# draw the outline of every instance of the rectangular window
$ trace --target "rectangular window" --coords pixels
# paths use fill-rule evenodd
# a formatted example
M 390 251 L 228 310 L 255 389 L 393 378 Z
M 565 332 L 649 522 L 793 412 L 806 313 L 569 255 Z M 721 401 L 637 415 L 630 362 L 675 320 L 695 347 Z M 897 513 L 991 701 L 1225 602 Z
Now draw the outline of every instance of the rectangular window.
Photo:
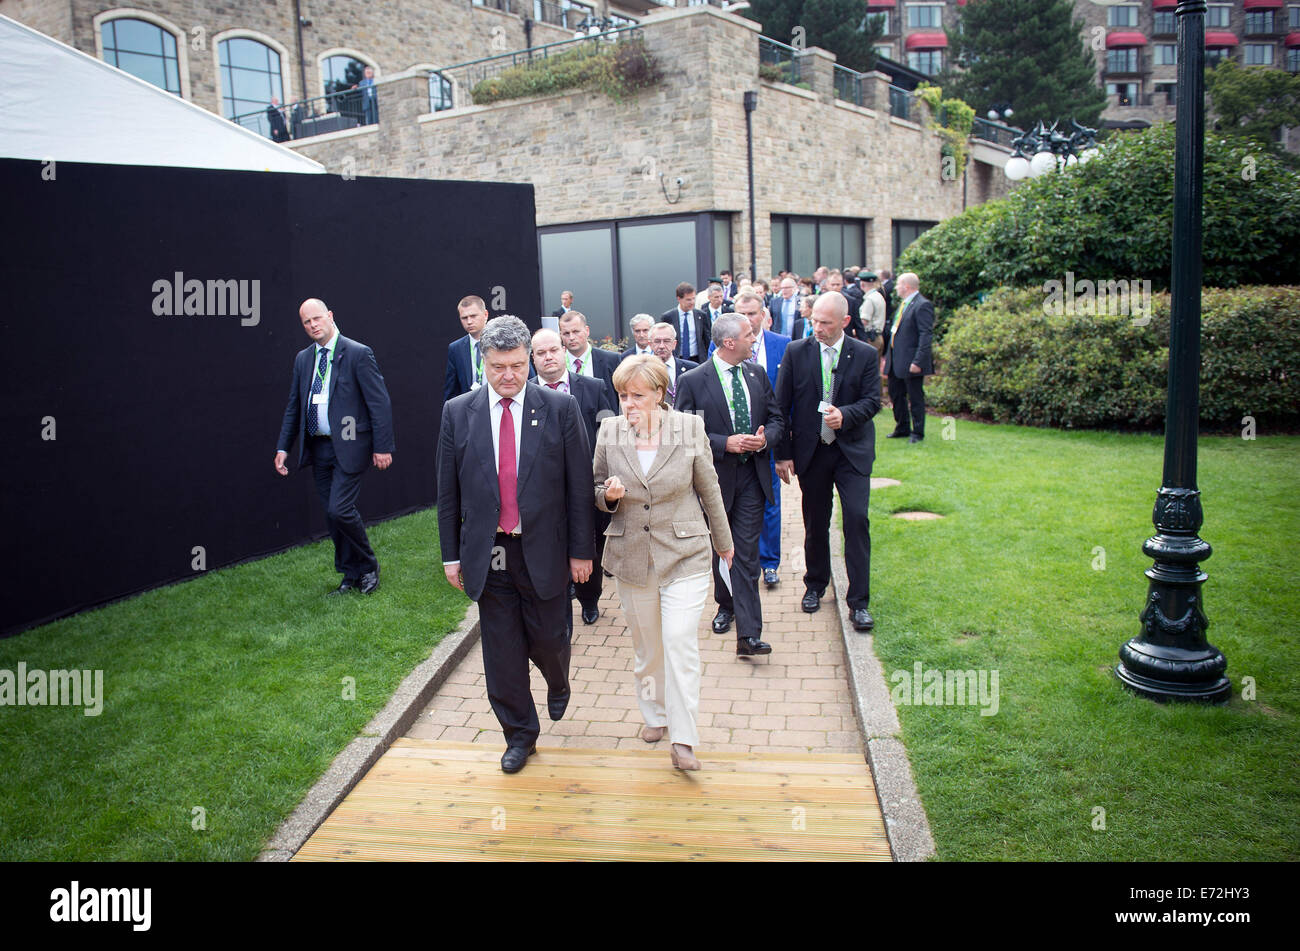
M 672 289 L 682 281 L 694 281 L 700 267 L 697 257 L 696 220 L 674 220 L 676 221 L 622 222 L 617 225 L 620 319 L 612 319 L 600 335 L 607 333 L 616 341 L 628 335 L 627 319 L 637 313 L 661 314 L 672 305 Z M 592 336 L 597 337 L 597 328 L 588 311 L 584 311 L 593 327 Z M 559 298 L 557 294 L 551 294 L 546 300 Z
M 868 17 L 880 20 L 881 24 L 882 35 L 887 36 L 892 35 L 891 28 L 891 17 L 889 11 L 882 11 L 877 13 L 873 12 L 868 14 Z
M 1263 10 L 1261 11 L 1247 11 L 1246 16 L 1246 22 L 1245 31 L 1248 35 L 1274 32 L 1273 10 Z
M 1217 4 L 1213 5 L 1209 5 L 1207 9 L 1206 24 L 1207 28 L 1220 28 L 1227 29 L 1230 25 L 1231 6 L 1224 4 Z
M 1138 22 L 1138 7 L 1134 5 L 1119 6 L 1109 7 L 1107 11 L 1107 27 L 1136 27 Z
M 889 59 L 893 59 L 893 50 L 892 46 L 887 44 L 874 47 L 875 54 L 878 57 Z
M 1132 106 L 1136 104 L 1138 87 L 1136 83 L 1108 83 L 1106 87 L 1107 95 L 1115 97 L 1118 106 Z
M 1274 46 L 1265 44 L 1245 44 L 1243 65 L 1272 65 L 1274 61 Z
M 896 220 L 892 223 L 893 237 L 893 264 L 896 264 L 903 251 L 923 233 L 934 226 L 936 222 L 900 221 Z
M 1205 63 L 1210 66 L 1229 58 L 1231 50 L 1228 48 L 1219 47 L 1205 50 Z
M 858 219 L 814 218 L 771 215 L 773 253 L 770 272 L 774 275 L 781 270 L 793 271 L 803 276 L 811 276 L 818 266 L 841 269 L 850 265 L 862 265 L 865 242 L 864 222 Z
M 907 55 L 907 64 L 910 68 L 927 75 L 935 75 L 943 70 L 942 50 L 920 50 L 918 51 L 909 51 Z
M 1154 87 L 1156 97 L 1163 99 L 1164 104 L 1172 106 L 1176 104 L 1176 83 L 1156 83 Z
M 1291 73 L 1296 73 L 1300 72 L 1300 48 L 1291 48 L 1286 51 L 1286 70 Z
M 1176 34 L 1176 18 L 1172 12 L 1155 12 L 1153 34 L 1160 35 Z
M 1172 66 L 1177 64 L 1177 48 L 1176 44 L 1157 44 L 1154 48 L 1154 65 L 1159 66 Z
M 906 7 L 907 25 L 909 29 L 916 28 L 938 28 L 942 26 L 942 12 L 943 8 L 941 4 L 908 4 Z
M 1300 29 L 1300 5 L 1288 7 L 1288 29 L 1293 30 Z
M 1108 49 L 1106 59 L 1106 72 L 1111 73 L 1130 73 L 1138 71 L 1138 48 L 1133 48 Z

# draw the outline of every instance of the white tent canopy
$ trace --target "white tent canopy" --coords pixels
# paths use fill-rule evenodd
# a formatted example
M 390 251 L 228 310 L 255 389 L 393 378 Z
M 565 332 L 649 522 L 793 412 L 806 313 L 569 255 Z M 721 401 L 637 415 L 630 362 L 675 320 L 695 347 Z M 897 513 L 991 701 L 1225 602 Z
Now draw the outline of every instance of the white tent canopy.
M 76 162 L 310 173 L 325 173 L 322 165 L 161 89 L 0 14 L 0 106 L 0 157 Z

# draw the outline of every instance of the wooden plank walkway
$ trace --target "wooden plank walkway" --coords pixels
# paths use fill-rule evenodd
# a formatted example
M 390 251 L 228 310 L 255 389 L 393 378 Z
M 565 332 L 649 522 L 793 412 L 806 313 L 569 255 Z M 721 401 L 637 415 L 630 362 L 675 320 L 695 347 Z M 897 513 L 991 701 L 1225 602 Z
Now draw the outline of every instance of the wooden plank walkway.
M 499 769 L 500 745 L 399 738 L 295 856 L 294 861 L 605 860 L 817 861 L 891 860 L 890 849 L 870 773 L 861 754 L 699 751 L 704 769 L 690 774 L 671 768 L 664 748 L 644 751 L 541 747 L 522 772 L 508 776 Z

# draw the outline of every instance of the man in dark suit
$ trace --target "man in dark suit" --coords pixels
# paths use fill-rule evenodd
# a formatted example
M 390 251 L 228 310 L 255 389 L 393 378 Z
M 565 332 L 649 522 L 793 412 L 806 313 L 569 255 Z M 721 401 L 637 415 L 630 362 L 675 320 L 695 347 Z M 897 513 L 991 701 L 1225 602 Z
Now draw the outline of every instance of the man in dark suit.
M 734 282 L 732 272 L 728 269 L 723 269 L 720 273 L 720 283 L 723 293 L 724 300 L 732 302 L 739 291 L 738 285 Z
M 572 395 L 578 402 L 593 452 L 600 422 L 606 417 L 619 414 L 617 395 L 611 383 L 569 372 L 566 366 L 565 350 L 558 333 L 548 328 L 535 332 L 532 341 L 532 359 L 537 372 L 537 382 L 553 390 Z M 604 532 L 611 520 L 608 514 L 596 510 L 594 526 L 595 555 L 590 580 L 574 585 L 574 594 L 580 603 L 583 622 L 592 625 L 599 617 L 599 600 L 603 590 L 601 561 L 604 548 Z M 572 611 L 566 615 L 568 627 L 572 626 Z
M 560 298 L 561 302 L 561 307 L 552 312 L 551 316 L 558 318 L 562 317 L 572 309 L 573 305 L 573 292 L 566 290 L 561 292 Z
M 390 398 L 371 349 L 338 333 L 331 311 L 318 299 L 308 299 L 300 306 L 299 317 L 313 343 L 295 356 L 293 379 L 273 462 L 279 475 L 288 476 L 286 460 L 297 438 L 302 438 L 298 464 L 311 463 L 318 493 L 326 512 L 326 523 L 335 547 L 335 567 L 344 577 L 334 594 L 357 589 L 369 595 L 379 586 L 379 565 L 367 537 L 364 522 L 356 506 L 362 473 L 372 464 L 381 471 L 391 465 L 394 441 Z
M 734 307 L 732 302 L 723 299 L 722 284 L 715 279 L 711 279 L 711 283 L 707 287 L 705 305 L 698 310 L 704 314 L 711 328 L 713 322 L 724 314 L 734 312 Z M 713 340 L 710 336 L 710 346 Z
M 457 339 L 449 347 L 445 374 L 443 400 L 444 404 L 457 396 L 478 388 L 482 383 L 483 360 L 478 341 L 488 318 L 486 305 L 482 298 L 474 295 L 469 295 L 462 298 L 458 305 L 460 321 L 467 335 Z
M 585 315 L 576 310 L 569 310 L 559 321 L 559 333 L 566 351 L 566 367 L 570 373 L 600 380 L 612 387 L 612 376 L 621 359 L 618 353 L 592 347 L 589 341 L 590 329 Z
M 909 443 L 920 443 L 924 437 L 925 415 L 924 374 L 934 373 L 931 348 L 934 319 L 933 304 L 919 293 L 919 280 L 916 274 L 907 271 L 898 277 L 898 289 L 901 301 L 892 327 L 888 361 L 888 390 L 893 408 L 895 428 L 886 438 L 909 437 Z
M 735 303 L 736 313 L 748 319 L 754 332 L 752 363 L 765 370 L 774 391 L 778 379 L 780 366 L 790 341 L 788 337 L 762 328 L 770 312 L 761 304 L 760 295 L 751 291 L 739 293 Z M 775 454 L 769 453 L 769 479 L 771 490 L 764 507 L 762 531 L 759 542 L 759 561 L 765 585 L 771 589 L 779 584 L 781 513 L 780 482 L 775 470 Z
M 653 354 L 666 364 L 670 382 L 666 397 L 669 406 L 674 406 L 677 390 L 677 384 L 684 373 L 698 366 L 696 362 L 675 357 L 674 352 L 677 345 L 676 331 L 671 324 L 664 322 L 653 324 L 651 331 L 651 346 Z
M 778 452 L 777 473 L 787 484 L 794 473 L 799 477 L 805 533 L 806 589 L 801 608 L 810 614 L 818 610 L 831 574 L 829 535 L 833 487 L 839 491 L 845 539 L 845 561 L 849 582 L 846 598 L 856 630 L 870 630 L 875 624 L 868 610 L 869 594 L 870 548 L 868 509 L 871 471 L 874 458 L 874 430 L 872 418 L 880 408 L 880 368 L 875 349 L 847 336 L 848 307 L 843 295 L 829 291 L 817 297 L 812 313 L 813 337 L 793 341 L 786 350 L 778 378 L 777 403 L 788 429 Z
M 661 317 L 661 321 L 672 325 L 679 344 L 677 355 L 690 360 L 698 362 L 704 359 L 711 339 L 710 328 L 706 315 L 695 309 L 695 289 L 690 283 L 684 282 L 677 286 L 676 291 L 677 306 L 665 312 Z
M 288 141 L 290 137 L 285 118 L 280 106 L 278 98 L 272 97 L 266 111 L 272 140 L 278 143 Z
M 632 318 L 629 324 L 633 337 L 633 344 L 620 354 L 620 361 L 632 356 L 642 354 L 653 354 L 650 345 L 650 334 L 651 328 L 655 322 L 651 314 L 639 313 Z
M 771 499 L 769 445 L 780 444 L 782 421 L 767 374 L 750 360 L 755 338 L 751 323 L 744 315 L 723 314 L 712 324 L 715 352 L 705 363 L 681 376 L 678 386 L 675 409 L 702 415 L 712 450 L 714 466 L 736 549 L 727 580 L 723 579 L 714 563 L 715 600 L 719 607 L 712 626 L 715 633 L 726 633 L 735 619 L 737 634 L 737 656 L 771 654 L 771 646 L 761 640 L 762 618 L 758 592 L 759 566 L 758 550 L 764 504 Z
M 520 770 L 534 751 L 540 725 L 530 689 L 528 661 L 537 665 L 546 680 L 549 717 L 560 720 L 568 704 L 570 643 L 564 616 L 569 606 L 568 585 L 589 580 L 593 550 L 593 494 L 592 453 L 576 399 L 538 384 L 528 385 L 530 334 L 524 322 L 511 316 L 489 320 L 480 339 L 484 352 L 484 385 L 443 407 L 437 459 L 439 535 L 446 579 L 479 604 L 482 648 L 489 700 L 508 742 L 500 767 L 509 774 Z

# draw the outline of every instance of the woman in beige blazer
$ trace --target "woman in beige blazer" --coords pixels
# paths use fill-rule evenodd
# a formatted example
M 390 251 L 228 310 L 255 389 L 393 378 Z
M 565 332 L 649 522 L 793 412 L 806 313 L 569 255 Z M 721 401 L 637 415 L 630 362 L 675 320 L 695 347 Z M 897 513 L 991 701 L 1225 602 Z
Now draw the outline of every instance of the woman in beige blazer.
M 697 725 L 700 679 L 698 628 L 711 580 L 712 548 L 730 567 L 733 544 L 702 419 L 673 411 L 664 400 L 669 382 L 667 368 L 656 356 L 640 355 L 624 359 L 612 376 L 624 415 L 605 419 L 598 434 L 594 462 L 596 507 L 613 515 L 606 533 L 603 567 L 617 579 L 620 599 L 634 641 L 636 694 L 645 724 L 640 737 L 656 743 L 669 731 L 673 766 L 684 769 L 701 768 L 692 750 L 698 743 Z

